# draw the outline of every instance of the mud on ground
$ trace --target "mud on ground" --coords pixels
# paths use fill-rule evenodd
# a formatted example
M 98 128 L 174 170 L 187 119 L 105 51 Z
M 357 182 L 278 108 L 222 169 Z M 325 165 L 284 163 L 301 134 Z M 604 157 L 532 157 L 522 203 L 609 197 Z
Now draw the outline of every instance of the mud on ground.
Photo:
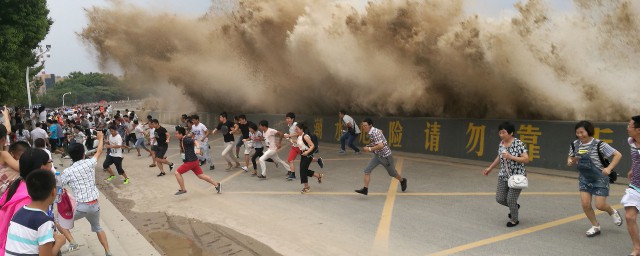
M 122 199 L 107 185 L 102 182 L 97 182 L 98 188 L 121 212 L 150 243 L 160 252 L 169 256 L 193 256 L 226 255 L 280 255 L 268 246 L 250 237 L 237 232 L 232 229 L 211 223 L 207 223 L 194 219 L 171 215 L 161 212 L 136 212 L 131 210 L 135 204 L 132 200 Z

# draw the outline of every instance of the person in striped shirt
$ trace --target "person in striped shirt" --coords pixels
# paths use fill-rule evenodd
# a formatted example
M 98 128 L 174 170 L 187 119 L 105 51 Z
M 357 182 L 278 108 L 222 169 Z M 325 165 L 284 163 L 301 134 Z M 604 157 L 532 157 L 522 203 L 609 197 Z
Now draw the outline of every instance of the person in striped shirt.
M 5 255 L 57 255 L 66 240 L 62 234 L 54 231 L 54 224 L 53 220 L 46 212 L 55 199 L 57 193 L 55 175 L 49 170 L 40 169 L 30 173 L 26 178 L 26 184 L 29 196 L 31 197 L 31 203 L 22 207 L 12 218 L 9 226 L 5 250 Z
M 631 169 L 628 173 L 629 184 L 629 188 L 626 189 L 625 194 L 622 198 L 621 203 L 625 208 L 625 216 L 627 223 L 627 227 L 633 246 L 633 251 L 628 255 L 640 256 L 640 239 L 636 220 L 640 207 L 640 115 L 633 116 L 629 122 L 627 129 L 629 137 L 628 141 L 630 148 L 631 158 L 632 162 Z

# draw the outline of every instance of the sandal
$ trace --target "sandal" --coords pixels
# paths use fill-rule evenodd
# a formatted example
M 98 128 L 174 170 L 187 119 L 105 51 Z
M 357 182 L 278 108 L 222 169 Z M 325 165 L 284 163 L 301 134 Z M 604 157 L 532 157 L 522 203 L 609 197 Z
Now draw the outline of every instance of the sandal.
M 322 183 L 322 179 L 324 175 L 325 174 L 319 174 L 318 179 L 317 177 L 318 183 Z
M 310 191 L 310 187 L 306 187 L 301 190 L 301 194 L 304 194 L 309 192 Z

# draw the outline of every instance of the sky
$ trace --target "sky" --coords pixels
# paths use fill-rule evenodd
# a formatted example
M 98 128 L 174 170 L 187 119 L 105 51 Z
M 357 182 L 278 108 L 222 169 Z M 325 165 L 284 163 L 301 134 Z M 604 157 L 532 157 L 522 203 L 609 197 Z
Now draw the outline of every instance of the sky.
M 84 10 L 93 6 L 108 6 L 109 2 L 105 0 L 49 0 L 47 4 L 50 11 L 49 17 L 54 21 L 49 33 L 40 45 L 52 45 L 49 58 L 45 60 L 45 73 L 65 76 L 74 71 L 87 72 L 102 72 L 119 73 L 116 67 L 109 70 L 99 70 L 96 55 L 77 35 L 88 23 Z M 205 13 L 211 5 L 211 1 L 203 0 L 128 0 L 126 1 L 146 8 L 169 12 L 181 15 L 197 17 Z M 511 15 L 517 12 L 513 6 L 519 0 L 467 0 L 467 13 L 475 13 L 487 17 L 499 17 L 503 15 Z M 550 1 L 554 10 L 563 11 L 570 11 L 572 7 L 572 1 L 558 1 Z M 366 4 L 367 0 L 334 0 L 354 3 L 354 6 L 362 8 Z

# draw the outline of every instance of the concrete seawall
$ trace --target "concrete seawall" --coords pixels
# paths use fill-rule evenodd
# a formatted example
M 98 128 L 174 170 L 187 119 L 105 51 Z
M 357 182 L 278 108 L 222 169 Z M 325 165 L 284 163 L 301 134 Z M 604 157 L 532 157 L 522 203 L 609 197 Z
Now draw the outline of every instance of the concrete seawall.
M 437 118 L 415 117 L 371 117 L 375 126 L 383 131 L 392 149 L 405 152 L 452 157 L 471 160 L 493 161 L 497 155 L 497 147 L 499 143 L 498 130 L 498 125 L 506 120 Z M 531 162 L 528 166 L 566 170 L 576 170 L 566 166 L 566 158 L 569 150 L 570 144 L 575 138 L 574 126 L 576 122 L 562 121 L 539 121 L 517 120 L 512 122 L 516 128 L 515 135 L 527 145 Z M 595 137 L 607 142 L 623 154 L 623 159 L 615 169 L 624 176 L 630 167 L 630 155 L 627 139 L 626 122 L 595 123 Z M 321 142 L 339 143 L 339 139 L 341 135 L 341 124 L 338 116 L 322 115 L 297 115 L 296 121 L 306 122 L 311 131 L 316 134 Z M 284 114 L 247 114 L 248 120 L 256 123 L 262 120 L 269 120 L 270 126 L 282 131 L 286 131 L 286 124 L 284 120 Z M 182 113 L 169 111 L 157 112 L 152 111 L 146 113 L 158 118 L 161 123 L 178 124 Z M 219 112 L 197 112 L 188 114 L 199 114 L 202 123 L 209 127 L 214 127 L 218 123 L 217 119 Z M 362 134 L 358 137 L 356 145 L 360 147 L 368 143 L 368 137 Z M 359 123 L 366 117 L 357 115 L 352 117 Z

